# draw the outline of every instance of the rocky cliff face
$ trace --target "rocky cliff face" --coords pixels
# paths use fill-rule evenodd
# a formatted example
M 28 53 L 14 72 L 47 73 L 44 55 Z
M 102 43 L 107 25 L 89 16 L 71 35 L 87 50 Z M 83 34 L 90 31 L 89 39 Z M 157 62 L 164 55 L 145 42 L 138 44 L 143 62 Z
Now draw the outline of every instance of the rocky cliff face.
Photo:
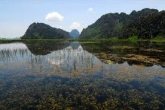
M 67 32 L 61 29 L 54 28 L 50 26 L 43 23 L 32 23 L 29 27 L 25 33 L 21 38 L 24 39 L 62 39 L 71 38 L 70 34 Z

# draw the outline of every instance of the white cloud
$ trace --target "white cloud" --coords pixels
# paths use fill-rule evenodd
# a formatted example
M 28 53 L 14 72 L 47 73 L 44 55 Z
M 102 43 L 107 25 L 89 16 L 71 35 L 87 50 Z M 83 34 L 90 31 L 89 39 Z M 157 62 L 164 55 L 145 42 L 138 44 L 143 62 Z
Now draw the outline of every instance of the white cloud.
M 48 13 L 45 18 L 47 21 L 51 21 L 58 22 L 62 21 L 64 18 L 62 15 L 57 12 L 50 12 L 52 13 Z
M 91 6 L 89 9 L 88 7 L 88 12 L 93 12 L 94 10 Z
M 70 26 L 71 29 L 77 29 L 81 27 L 81 23 L 77 22 L 73 22 Z

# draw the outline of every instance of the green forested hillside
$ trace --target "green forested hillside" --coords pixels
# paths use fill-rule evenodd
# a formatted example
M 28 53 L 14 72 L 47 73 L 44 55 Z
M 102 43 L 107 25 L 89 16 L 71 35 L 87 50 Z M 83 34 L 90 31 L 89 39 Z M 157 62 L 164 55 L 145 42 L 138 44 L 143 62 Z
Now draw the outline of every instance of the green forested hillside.
M 50 26 L 43 23 L 34 23 L 32 24 L 31 24 L 25 33 L 21 38 L 24 39 L 57 39 L 70 38 L 70 34 L 67 32 L 61 29 L 54 28 Z
M 138 36 L 138 38 L 144 38 L 148 39 L 149 38 L 153 38 L 157 36 L 165 36 L 165 11 L 163 11 L 159 12 L 158 10 L 154 9 L 145 8 L 140 11 L 133 11 L 129 14 L 123 13 L 111 13 L 104 15 L 100 18 L 93 24 L 89 26 L 85 29 L 83 29 L 82 34 L 81 32 L 80 38 L 85 38 L 83 39 L 90 38 L 109 38 L 113 37 L 124 38 L 128 38 L 132 36 Z

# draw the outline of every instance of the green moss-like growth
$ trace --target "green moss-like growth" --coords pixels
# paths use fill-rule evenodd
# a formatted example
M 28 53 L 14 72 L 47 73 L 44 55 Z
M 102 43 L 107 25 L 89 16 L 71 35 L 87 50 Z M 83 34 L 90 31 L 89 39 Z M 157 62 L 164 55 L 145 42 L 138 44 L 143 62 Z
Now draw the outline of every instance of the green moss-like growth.
M 138 36 L 134 36 L 127 38 L 131 41 L 133 41 L 133 42 L 138 40 Z
M 161 41 L 165 41 L 165 37 L 161 36 L 157 36 L 151 40 Z

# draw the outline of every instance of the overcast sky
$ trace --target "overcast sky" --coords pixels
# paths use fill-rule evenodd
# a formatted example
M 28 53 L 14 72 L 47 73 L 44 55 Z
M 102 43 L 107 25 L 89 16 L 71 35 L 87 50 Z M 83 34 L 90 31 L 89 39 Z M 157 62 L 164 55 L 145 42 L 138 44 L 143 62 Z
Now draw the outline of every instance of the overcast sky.
M 121 13 L 119 12 L 124 12 L 128 14 L 133 10 L 137 10 L 138 11 L 144 8 L 154 8 L 160 10 L 165 10 L 165 0 L 25 0 L 0 0 L 0 38 L 12 38 L 19 37 L 23 35 L 30 24 L 34 22 L 40 22 L 48 24 L 54 27 L 63 29 L 67 31 L 71 31 L 73 29 L 77 29 L 81 32 L 83 28 L 85 28 L 89 25 L 93 23 L 99 18 L 103 15 L 107 13 L 112 13 L 116 12 Z

